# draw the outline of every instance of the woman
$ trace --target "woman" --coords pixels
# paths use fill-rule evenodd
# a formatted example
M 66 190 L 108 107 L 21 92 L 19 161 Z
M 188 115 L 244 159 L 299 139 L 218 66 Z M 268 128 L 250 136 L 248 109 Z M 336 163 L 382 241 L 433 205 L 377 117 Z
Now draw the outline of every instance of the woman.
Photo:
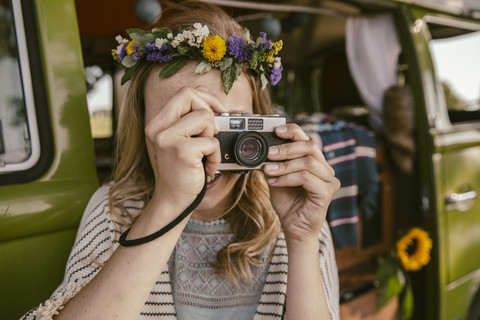
M 331 236 L 324 219 L 331 199 L 339 187 L 339 183 L 317 147 L 297 125 L 287 124 L 275 128 L 276 135 L 292 142 L 269 148 L 268 159 L 274 162 L 247 173 L 217 172 L 221 160 L 214 115 L 220 113 L 272 113 L 268 93 L 262 89 L 266 79 L 275 85 L 282 69 L 276 56 L 282 43 L 272 43 L 262 34 L 257 42 L 246 41 L 243 29 L 219 8 L 197 1 L 185 1 L 164 11 L 159 25 L 170 29 L 155 29 L 151 32 L 129 31 L 134 40 L 121 40 L 113 56 L 127 68 L 123 81 L 131 80 L 119 117 L 117 141 L 117 160 L 113 182 L 97 190 L 86 209 L 68 263 L 64 281 L 49 301 L 27 314 L 25 318 L 84 319 L 175 319 L 279 319 L 338 319 L 338 280 Z M 202 200 L 192 212 L 186 210 L 202 193 L 207 180 L 206 191 Z M 186 214 L 186 218 L 167 228 L 182 212 Z

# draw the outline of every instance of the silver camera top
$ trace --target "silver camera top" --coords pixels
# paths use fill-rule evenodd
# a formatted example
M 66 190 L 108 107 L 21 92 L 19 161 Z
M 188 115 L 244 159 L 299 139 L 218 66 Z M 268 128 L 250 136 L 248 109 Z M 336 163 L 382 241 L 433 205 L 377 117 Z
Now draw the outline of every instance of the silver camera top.
M 286 119 L 277 114 L 263 115 L 256 114 L 250 113 L 222 113 L 215 116 L 215 122 L 220 132 L 221 131 L 250 131 L 269 132 L 273 132 L 275 128 L 286 123 Z

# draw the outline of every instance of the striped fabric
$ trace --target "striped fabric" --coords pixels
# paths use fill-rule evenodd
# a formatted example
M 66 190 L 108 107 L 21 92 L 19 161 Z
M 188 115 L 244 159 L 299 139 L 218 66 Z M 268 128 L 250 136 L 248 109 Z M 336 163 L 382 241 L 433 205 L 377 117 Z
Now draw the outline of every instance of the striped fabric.
M 330 205 L 327 217 L 331 228 L 336 247 L 341 248 L 358 244 L 359 207 L 362 213 L 362 227 L 373 229 L 377 226 L 378 218 L 380 213 L 378 197 L 379 193 L 379 185 L 376 164 L 376 146 L 374 136 L 372 132 L 360 126 L 340 120 L 321 117 L 317 119 L 302 118 L 301 126 L 312 139 L 319 142 L 326 160 L 334 168 L 337 179 L 341 182 L 341 188 L 335 195 Z M 363 239 L 363 244 L 368 245 L 377 240 Z M 380 234 L 379 230 L 373 230 L 374 233 Z M 311 121 L 319 121 L 314 123 Z
M 44 319 L 50 319 L 84 286 L 97 274 L 101 267 L 109 258 L 118 245 L 118 235 L 128 226 L 116 223 L 115 228 L 109 214 L 108 201 L 108 187 L 101 187 L 92 197 L 87 207 L 81 222 L 75 243 L 67 263 L 65 277 L 62 283 L 48 300 L 22 317 L 23 320 Z M 285 311 L 288 267 L 288 259 L 285 239 L 282 232 L 273 250 L 273 257 L 268 268 L 264 286 L 254 318 L 258 320 L 267 319 L 282 319 Z M 333 243 L 328 225 L 325 223 L 319 235 L 320 249 L 319 256 L 326 297 L 332 319 L 339 319 L 339 291 L 338 276 L 334 252 Z M 176 319 L 176 314 L 168 263 L 153 288 L 144 306 L 138 319 L 144 320 L 151 319 Z M 139 213 L 143 205 L 141 201 L 132 200 L 127 205 L 131 213 L 135 215 Z

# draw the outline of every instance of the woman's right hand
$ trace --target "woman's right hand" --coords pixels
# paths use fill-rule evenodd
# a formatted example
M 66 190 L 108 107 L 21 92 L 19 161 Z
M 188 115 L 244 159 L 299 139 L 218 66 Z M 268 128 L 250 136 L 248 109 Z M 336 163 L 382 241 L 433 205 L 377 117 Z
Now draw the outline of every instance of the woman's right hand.
M 145 120 L 146 124 L 145 131 L 147 147 L 151 163 L 155 176 L 155 190 L 153 195 L 152 202 L 168 203 L 176 207 L 185 208 L 191 204 L 200 192 L 205 182 L 204 166 L 201 160 L 206 157 L 205 169 L 207 176 L 213 177 L 220 163 L 220 149 L 218 140 L 213 136 L 218 131 L 215 126 L 214 119 L 215 113 L 227 112 L 216 97 L 208 92 L 205 88 L 199 87 L 195 88 L 183 87 L 162 106 L 153 98 L 145 97 Z

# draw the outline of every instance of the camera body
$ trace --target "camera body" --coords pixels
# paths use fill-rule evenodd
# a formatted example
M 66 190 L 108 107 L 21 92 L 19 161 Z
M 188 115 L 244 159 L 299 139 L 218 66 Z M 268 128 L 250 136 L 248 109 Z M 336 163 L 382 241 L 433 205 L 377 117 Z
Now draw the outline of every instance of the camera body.
M 278 115 L 261 115 L 249 113 L 235 114 L 223 113 L 215 117 L 215 123 L 220 132 L 215 137 L 220 141 L 221 157 L 221 163 L 218 169 L 220 171 L 244 172 L 255 169 L 260 169 L 265 163 L 272 162 L 267 160 L 269 146 L 280 145 L 290 141 L 276 137 L 274 130 L 277 127 L 286 123 L 286 118 Z

